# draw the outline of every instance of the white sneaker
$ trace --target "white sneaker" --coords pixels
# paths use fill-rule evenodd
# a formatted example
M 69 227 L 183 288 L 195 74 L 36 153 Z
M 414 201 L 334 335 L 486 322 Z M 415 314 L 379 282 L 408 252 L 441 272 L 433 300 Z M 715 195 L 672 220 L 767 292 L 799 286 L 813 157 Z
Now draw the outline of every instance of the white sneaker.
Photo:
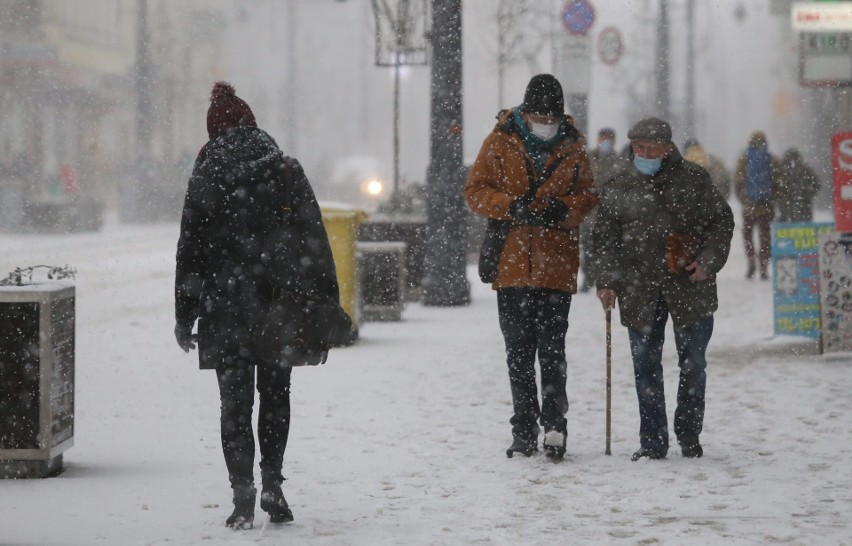
M 566 449 L 566 441 L 567 439 L 565 434 L 554 430 L 545 433 L 543 443 L 544 449 L 547 456 L 560 459 L 564 456 Z
M 544 439 L 544 447 L 563 447 L 566 439 L 564 434 L 560 432 L 556 431 L 550 431 L 545 434 Z

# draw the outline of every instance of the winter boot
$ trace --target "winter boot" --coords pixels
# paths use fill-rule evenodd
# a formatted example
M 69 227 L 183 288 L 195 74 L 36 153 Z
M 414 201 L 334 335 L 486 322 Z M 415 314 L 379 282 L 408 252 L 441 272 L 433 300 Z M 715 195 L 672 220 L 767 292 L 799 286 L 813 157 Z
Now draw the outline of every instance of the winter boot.
M 513 442 L 506 452 L 507 458 L 512 458 L 514 453 L 520 453 L 527 457 L 529 457 L 538 451 L 536 438 L 531 440 L 515 436 Z
M 685 439 L 679 442 L 683 456 L 689 458 L 700 458 L 703 454 L 703 449 L 699 442 L 698 438 L 692 438 L 688 439 Z
M 233 487 L 233 500 L 235 508 L 233 512 L 226 520 L 225 525 L 236 530 L 252 529 L 253 525 L 254 513 L 256 497 L 256 489 L 252 486 Z
M 546 456 L 553 459 L 562 459 L 566 451 L 567 434 L 556 430 L 553 430 L 545 433 L 543 442 L 543 446 Z
M 273 484 L 264 486 L 261 496 L 260 505 L 263 510 L 269 514 L 271 523 L 288 523 L 294 521 L 294 517 L 282 492 L 280 485 Z
M 755 265 L 753 261 L 754 260 L 749 260 L 748 269 L 747 268 L 746 278 L 749 279 L 753 279 L 755 275 L 756 269 Z
M 641 459 L 646 457 L 653 460 L 662 459 L 666 457 L 667 452 L 651 448 L 646 448 L 642 447 L 631 456 L 631 461 L 637 461 Z

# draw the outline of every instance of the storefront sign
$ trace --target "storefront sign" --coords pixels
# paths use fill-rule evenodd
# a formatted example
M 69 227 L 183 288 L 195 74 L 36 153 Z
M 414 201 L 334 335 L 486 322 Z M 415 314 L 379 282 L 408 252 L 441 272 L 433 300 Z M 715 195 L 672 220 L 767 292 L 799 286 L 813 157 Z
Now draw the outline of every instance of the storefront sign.
M 819 268 L 818 247 L 820 234 L 834 231 L 834 223 L 777 223 L 772 225 L 772 251 L 775 335 L 793 335 L 817 338 L 820 334 Z
M 832 134 L 832 165 L 834 185 L 834 205 L 836 230 L 842 232 L 852 232 L 852 132 L 845 132 Z
M 821 321 L 821 349 L 822 353 L 852 351 L 852 234 L 832 231 L 820 235 L 819 244 Z

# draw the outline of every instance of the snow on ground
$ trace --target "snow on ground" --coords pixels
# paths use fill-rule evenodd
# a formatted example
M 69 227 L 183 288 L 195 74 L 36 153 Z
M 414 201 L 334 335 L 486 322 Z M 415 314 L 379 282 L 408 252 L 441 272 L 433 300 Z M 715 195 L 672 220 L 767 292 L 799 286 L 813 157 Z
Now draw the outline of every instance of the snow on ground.
M 230 510 L 230 491 L 219 445 L 217 388 L 213 372 L 197 370 L 196 354 L 185 355 L 173 341 L 173 270 L 177 225 L 122 225 L 112 221 L 99 233 L 52 236 L 0 234 L 0 276 L 17 266 L 70 264 L 78 269 L 75 445 L 65 453 L 65 472 L 47 480 L 0 480 L 0 545 L 280 544 L 353 545 L 538 544 L 852 544 L 852 369 L 849 355 L 819 356 L 813 340 L 772 337 L 771 282 L 747 281 L 739 234 L 735 239 L 730 262 L 720 276 L 720 309 L 709 353 L 704 459 L 683 459 L 674 445 L 665 461 L 629 461 L 638 444 L 638 415 L 626 334 L 613 315 L 613 456 L 605 456 L 605 325 L 601 308 L 592 293 L 575 296 L 567 342 L 570 399 L 568 455 L 557 464 L 543 456 L 506 458 L 503 452 L 510 442 L 510 396 L 494 293 L 470 270 L 473 304 L 456 309 L 408 305 L 402 323 L 365 323 L 357 346 L 333 351 L 327 365 L 293 372 L 293 421 L 285 465 L 285 492 L 297 520 L 290 526 L 261 529 L 264 514 L 258 510 L 258 528 L 237 533 L 222 525 Z M 668 342 L 664 362 L 671 420 L 677 376 L 673 346 Z

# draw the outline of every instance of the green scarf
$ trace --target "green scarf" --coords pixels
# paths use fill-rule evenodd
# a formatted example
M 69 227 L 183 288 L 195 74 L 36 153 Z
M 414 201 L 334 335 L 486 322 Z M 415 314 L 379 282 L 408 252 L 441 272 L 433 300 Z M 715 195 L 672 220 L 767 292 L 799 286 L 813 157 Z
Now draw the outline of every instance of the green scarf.
M 544 140 L 532 133 L 521 115 L 520 107 L 513 108 L 513 119 L 518 129 L 524 145 L 533 160 L 536 171 L 536 173 L 541 173 L 545 164 L 556 146 L 566 135 L 566 119 L 563 117 L 556 135 L 552 138 L 548 140 Z

